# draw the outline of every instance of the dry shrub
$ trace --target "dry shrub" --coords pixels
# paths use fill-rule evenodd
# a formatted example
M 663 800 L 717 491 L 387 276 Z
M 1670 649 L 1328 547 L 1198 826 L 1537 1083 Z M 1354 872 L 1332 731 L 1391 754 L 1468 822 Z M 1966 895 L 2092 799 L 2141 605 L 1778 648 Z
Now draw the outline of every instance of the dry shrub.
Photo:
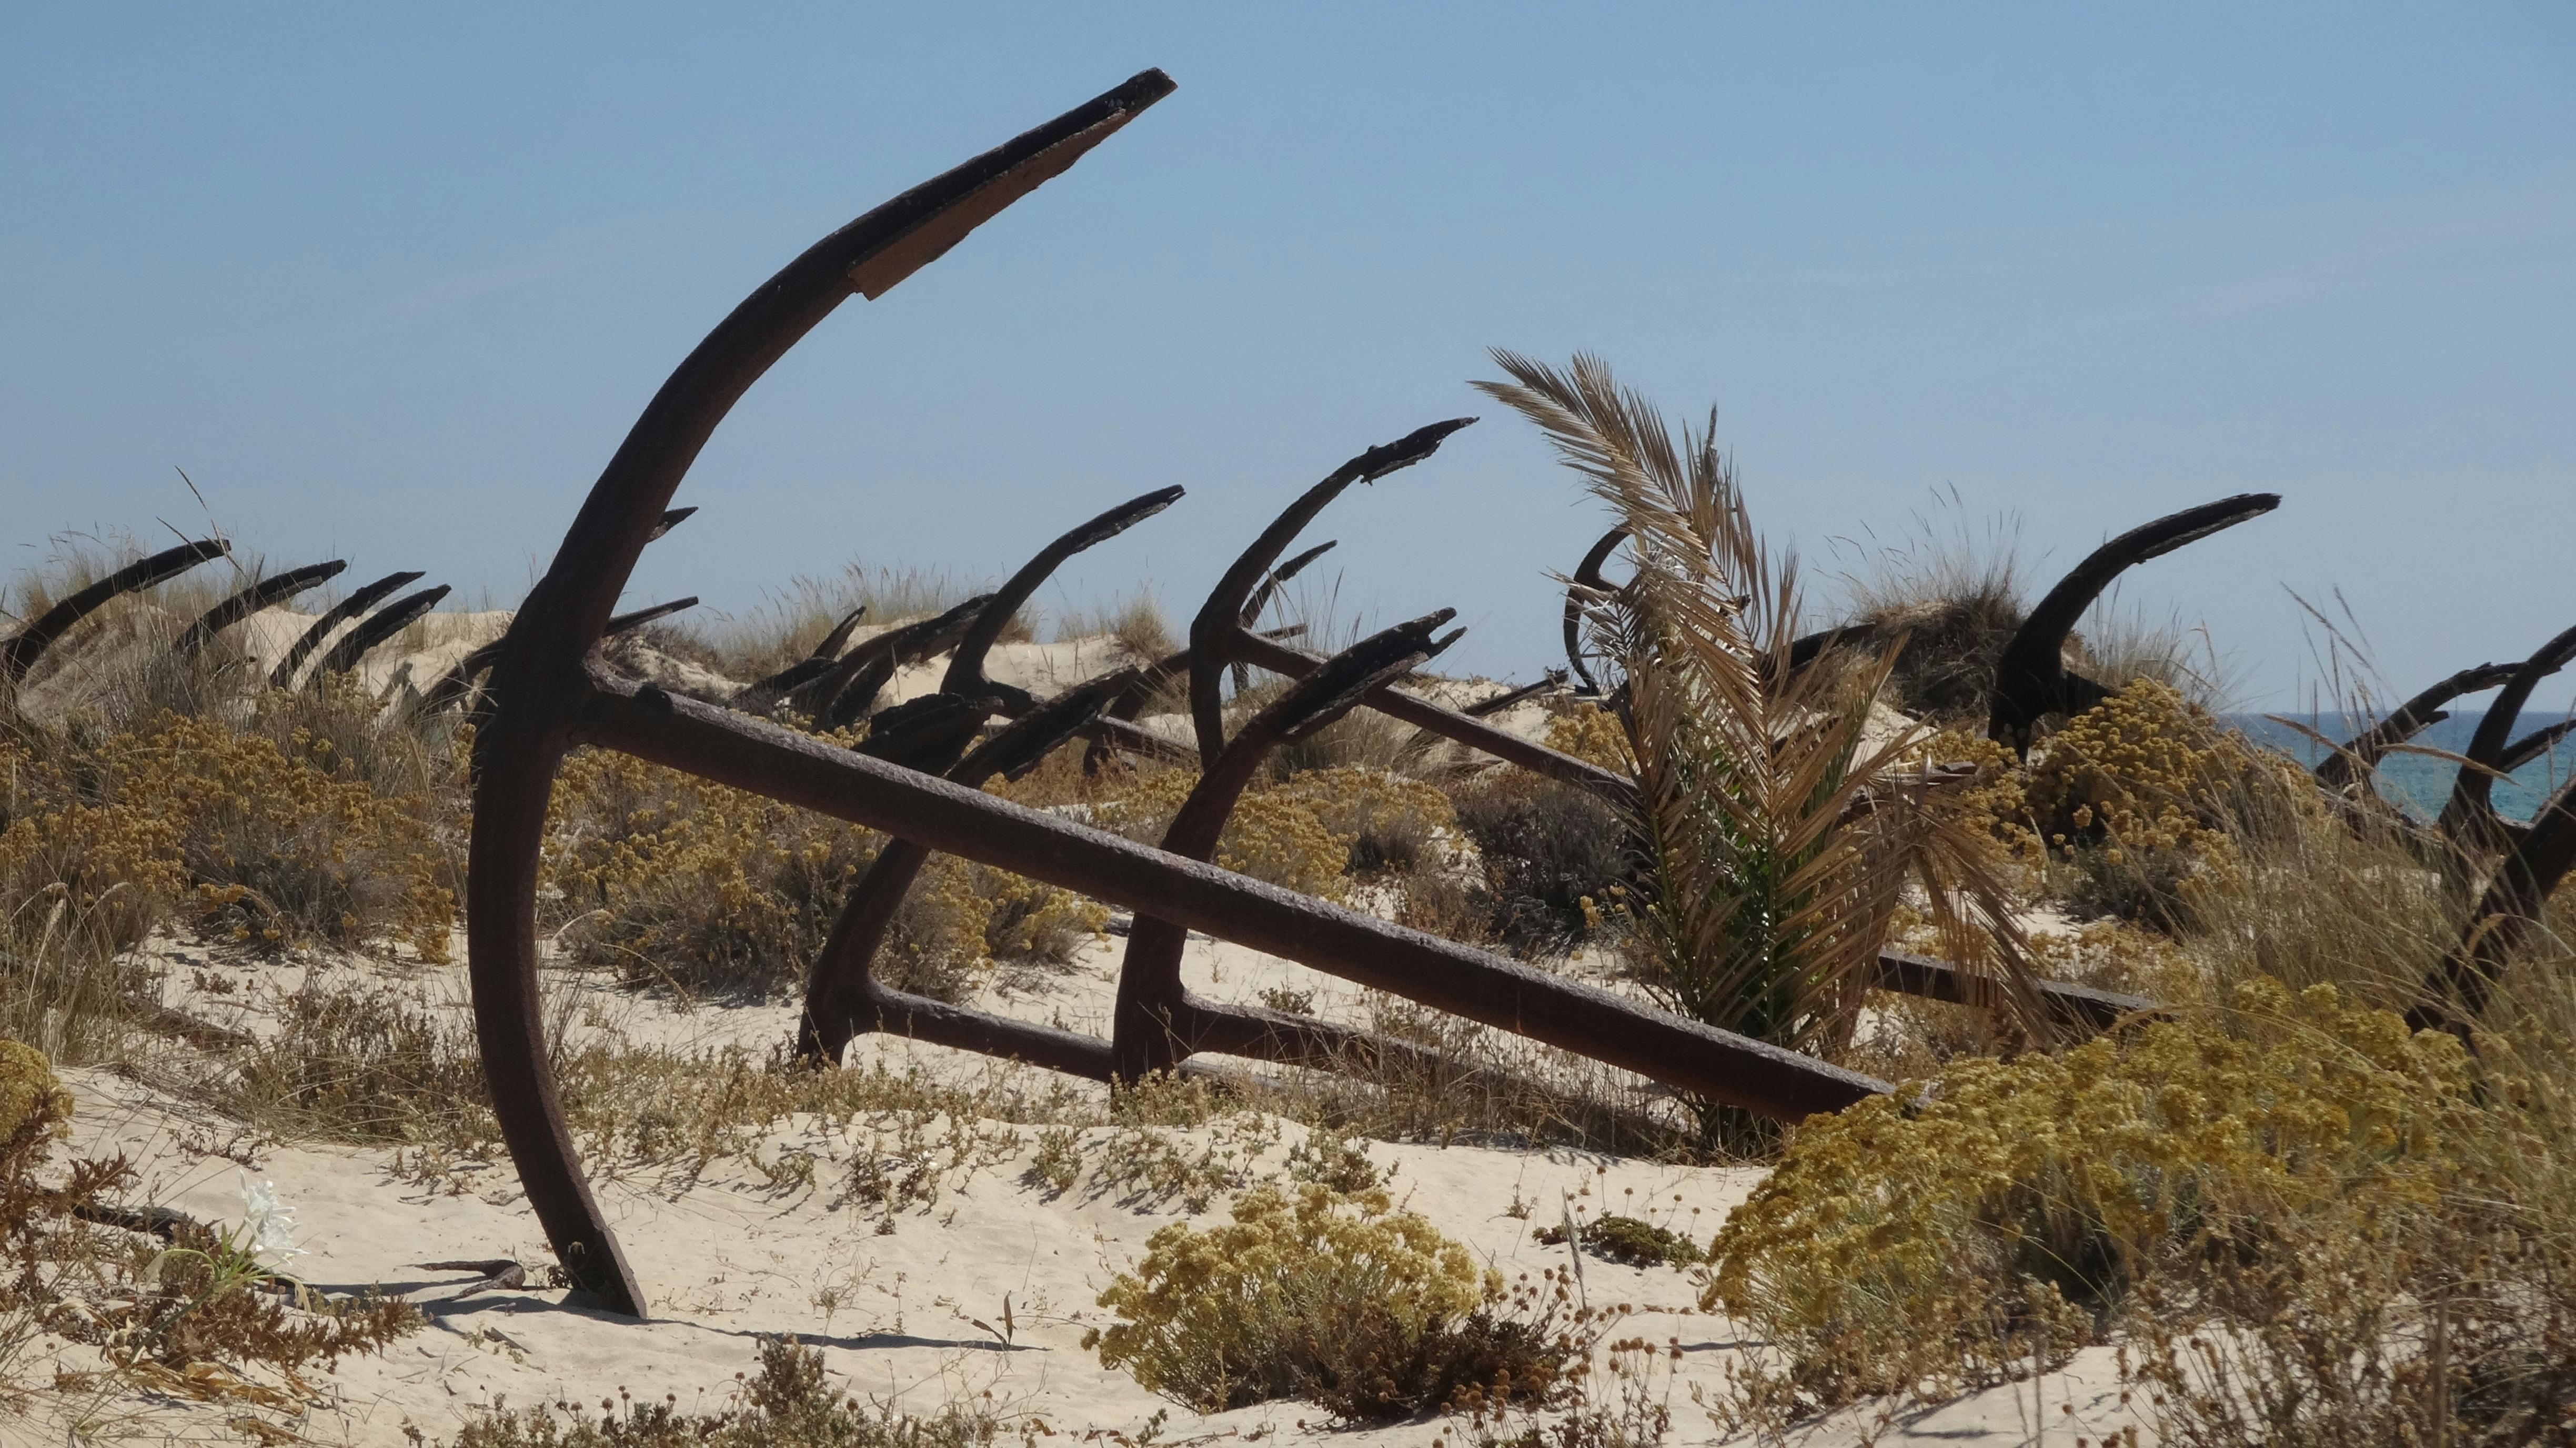
M 72 1104 L 42 1053 L 16 1040 L 0 1038 L 0 1162 L 19 1170 L 38 1164 L 49 1144 L 67 1135 Z
M 135 947 L 170 910 L 186 879 L 179 858 L 179 831 L 171 821 L 143 807 L 123 804 L 89 805 L 70 800 L 56 809 L 22 814 L 0 833 L 0 905 L 8 909 L 13 935 L 49 937 L 68 935 L 90 954 L 103 957 Z
M 1456 817 L 1449 799 L 1434 786 L 1374 768 L 1332 767 L 1298 773 L 1269 792 L 1309 809 L 1327 833 L 1351 839 L 1341 872 L 1361 878 L 1433 868 L 1447 863 L 1443 842 L 1455 833 Z
M 346 1354 L 375 1351 L 422 1325 L 415 1308 L 373 1294 L 328 1300 L 265 1269 L 258 1260 L 254 1231 L 181 1224 L 166 1245 L 136 1232 L 86 1221 L 140 1182 L 126 1159 L 82 1160 L 48 1171 L 51 1148 L 66 1136 L 73 1104 L 40 1054 L 16 1041 L 0 1040 L 0 1224 L 0 1345 L 31 1328 L 101 1349 L 112 1373 L 145 1388 L 168 1389 L 177 1374 L 224 1387 L 223 1375 L 208 1376 L 207 1365 L 261 1366 L 289 1372 L 315 1361 L 327 1367 Z M 80 1385 L 57 1378 L 58 1390 Z
M 904 1416 L 885 1403 L 865 1404 L 828 1386 L 822 1354 L 789 1336 L 761 1338 L 757 1371 L 741 1383 L 733 1405 L 712 1414 L 682 1411 L 675 1394 L 656 1402 L 635 1400 L 621 1387 L 616 1400 L 601 1399 L 595 1420 L 589 1405 L 565 1400 L 519 1411 L 490 1408 L 450 1440 L 451 1448 L 983 1448 L 996 1440 L 1001 1424 L 982 1404 L 950 1404 L 928 1417 Z
M 1221 867 L 1313 896 L 1338 901 L 1347 893 L 1344 871 L 1359 835 L 1335 830 L 1319 815 L 1314 799 L 1290 786 L 1246 790 L 1234 807 L 1219 841 L 1215 862 Z M 1194 770 L 1174 769 L 1136 776 L 1128 789 L 1093 806 L 1092 823 L 1142 843 L 1158 844 L 1199 778 Z
M 1140 588 L 1106 605 L 1068 610 L 1055 621 L 1054 635 L 1059 642 L 1102 637 L 1114 639 L 1138 660 L 1159 660 L 1181 647 L 1157 598 L 1147 588 Z
M 751 793 L 609 751 L 585 750 L 564 761 L 550 810 L 543 879 L 560 893 L 564 943 L 575 960 L 610 966 L 632 983 L 758 995 L 800 986 L 849 889 L 883 847 L 884 836 Z M 1069 892 L 943 854 L 929 860 L 908 893 L 875 963 L 880 977 L 899 988 L 945 1000 L 963 999 L 996 959 L 1062 963 L 1106 922 L 1106 910 Z
M 1110 911 L 1096 901 L 1056 887 L 973 862 L 963 862 L 966 891 L 983 911 L 979 928 L 986 955 L 995 960 L 1026 964 L 1060 966 L 1069 964 L 1079 951 L 1103 938 Z
M 492 1129 L 479 1055 L 468 1026 L 383 989 L 344 989 L 312 981 L 282 1000 L 278 1032 L 254 1043 L 227 1078 L 220 1101 L 231 1114 L 293 1135 L 372 1143 L 405 1143 L 449 1134 L 460 1126 L 477 1133 Z
M 560 1096 L 575 1142 L 594 1172 L 611 1177 L 638 1169 L 696 1173 L 724 1158 L 776 1171 L 760 1154 L 790 1117 L 803 1117 L 847 1137 L 917 1142 L 943 1122 L 1097 1123 L 1104 1118 L 1089 1092 L 1065 1079 L 1002 1063 L 967 1081 L 934 1078 L 918 1065 L 817 1069 L 732 1047 L 703 1050 L 637 1047 L 609 1035 L 584 1033 L 569 995 L 549 1003 L 548 1040 Z M 233 1116 L 285 1135 L 397 1146 L 396 1175 L 422 1182 L 448 1182 L 506 1159 L 471 1030 L 465 1022 L 388 988 L 321 980 L 285 1000 L 281 1031 L 250 1048 L 211 1091 L 216 1104 Z
M 1982 726 L 1997 665 L 2025 618 L 2017 553 L 2019 520 L 2007 514 L 1988 519 L 1981 530 L 1971 527 L 1955 490 L 1936 499 L 1934 512 L 1914 514 L 1905 533 L 1879 548 L 1866 576 L 1845 573 L 1850 622 L 1877 628 L 1883 638 L 1902 632 L 1909 637 L 1890 678 L 1896 702 L 1918 718 L 1970 727 Z
M 1747 1321 L 1774 1344 L 1782 1362 L 1751 1377 L 1748 1392 L 1803 1413 L 1889 1393 L 1936 1398 L 1998 1380 L 2032 1359 L 2058 1357 L 2104 1333 L 2133 1289 L 2152 1284 L 2166 1313 L 2218 1310 L 2215 1265 L 2269 1261 L 2303 1240 L 2367 1241 L 2434 1202 L 2457 1167 L 2457 1144 L 2477 1115 L 2458 1043 L 2434 1032 L 2410 1037 L 2396 1015 L 2346 1005 L 2329 986 L 2297 994 L 2260 980 L 2241 987 L 2226 1021 L 2151 1023 L 2129 1040 L 2101 1038 L 2060 1055 L 1956 1062 L 1916 1108 L 1900 1092 L 1804 1124 L 1774 1172 L 1717 1235 L 1705 1300 Z
M 846 889 L 876 853 L 877 837 L 848 824 L 612 751 L 588 749 L 567 757 L 558 774 L 548 820 L 541 879 L 561 894 L 561 908 L 571 919 L 562 942 L 573 959 L 612 967 L 630 981 L 670 984 L 689 990 L 743 990 L 760 993 L 799 981 L 826 935 Z M 936 941 L 942 961 L 962 948 L 962 938 Z M 921 941 L 903 940 L 889 954 L 903 960 Z
M 1456 783 L 1449 791 L 1459 832 L 1476 847 L 1483 880 L 1473 897 L 1489 937 L 1512 954 L 1535 960 L 1557 959 L 1589 942 L 1610 920 L 1609 907 L 1625 890 L 1636 869 L 1632 833 L 1615 809 L 1582 789 L 1513 768 L 1490 769 Z
M 2394 830 L 2355 829 L 2302 801 L 2297 806 L 2257 810 L 2232 829 L 2230 846 L 2237 864 L 2222 888 L 2196 892 L 2192 901 L 2195 927 L 2179 940 L 2195 967 L 2218 991 L 2255 975 L 2274 976 L 2295 987 L 2328 982 L 2372 1004 L 2403 1011 L 2417 1004 L 2429 973 L 2461 937 L 2460 901 L 2445 893 L 2440 871 L 2429 867 L 2410 842 Z M 2565 910 L 2572 897 L 2562 890 L 2546 934 L 2558 941 L 2574 939 Z
M 1098 1298 L 1121 1322 L 1085 1337 L 1107 1367 L 1126 1367 L 1143 1387 L 1208 1413 L 1289 1396 L 1311 1398 L 1346 1420 L 1384 1421 L 1467 1401 L 1544 1401 L 1558 1390 L 1569 1362 L 1588 1350 L 1587 1315 L 1567 1311 L 1554 1280 L 1510 1303 L 1497 1273 L 1478 1271 L 1469 1253 L 1415 1213 L 1394 1211 L 1382 1190 L 1345 1195 L 1313 1182 L 1288 1193 L 1263 1185 L 1235 1202 L 1231 1223 L 1201 1231 L 1177 1223 L 1156 1232 L 1135 1272 L 1120 1274 Z
M 1618 773 L 1633 774 L 1637 764 L 1625 727 L 1616 714 L 1589 702 L 1575 704 L 1552 717 L 1542 741 L 1546 747 Z
M 43 756 L 20 746 L 11 761 L 16 797 L 8 830 L 0 835 L 0 876 L 16 901 L 49 892 L 110 949 L 128 948 L 177 906 L 182 889 L 195 886 L 196 926 L 210 938 L 275 949 L 321 941 L 352 948 L 400 939 L 428 959 L 445 960 L 454 913 L 454 832 L 440 829 L 434 805 L 422 795 L 384 795 L 342 765 L 331 742 L 297 730 L 283 742 L 206 719 L 163 713 L 135 732 L 113 734 L 83 748 L 58 742 Z

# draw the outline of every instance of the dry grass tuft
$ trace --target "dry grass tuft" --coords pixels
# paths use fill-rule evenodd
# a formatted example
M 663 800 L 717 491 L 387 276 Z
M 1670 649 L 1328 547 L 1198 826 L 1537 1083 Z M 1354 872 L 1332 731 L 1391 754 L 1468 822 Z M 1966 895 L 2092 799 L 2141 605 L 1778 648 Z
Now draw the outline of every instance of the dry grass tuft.
M 790 1337 L 762 1338 L 756 1372 L 743 1382 L 732 1405 L 712 1413 L 684 1412 L 673 1394 L 657 1402 L 636 1400 L 620 1388 L 617 1400 L 602 1399 L 597 1409 L 565 1400 L 523 1410 L 490 1409 L 450 1441 L 450 1448 L 984 1448 L 998 1439 L 1004 1424 L 983 1404 L 950 1404 L 928 1417 L 907 1416 L 882 1403 L 870 1405 L 827 1384 L 822 1354 Z

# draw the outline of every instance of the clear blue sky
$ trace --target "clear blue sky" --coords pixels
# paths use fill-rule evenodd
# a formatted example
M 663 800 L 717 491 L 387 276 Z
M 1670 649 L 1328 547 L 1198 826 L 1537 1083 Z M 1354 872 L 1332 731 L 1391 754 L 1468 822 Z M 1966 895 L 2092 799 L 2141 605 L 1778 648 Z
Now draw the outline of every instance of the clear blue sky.
M 1679 413 L 1716 405 L 1760 524 L 1821 563 L 1832 537 L 1890 531 L 1953 486 L 1971 524 L 2009 512 L 2048 577 L 2111 531 L 2228 492 L 2282 491 L 2283 510 L 2134 574 L 2128 601 L 2205 620 L 2244 663 L 2250 704 L 2286 706 L 2309 664 L 2290 588 L 2349 597 L 2396 687 L 2530 648 L 2576 615 L 2576 9 L 2565 5 L 1463 6 L 32 6 L 0 18 L 0 567 L 34 559 L 65 529 L 191 527 L 185 466 L 229 532 L 281 564 L 345 554 L 361 576 L 407 566 L 507 603 L 551 553 L 580 497 L 666 371 L 740 296 L 818 235 L 898 190 L 1154 64 L 1181 90 L 1101 150 L 879 303 L 852 302 L 765 379 L 714 440 L 680 496 L 705 512 L 647 557 L 633 601 L 693 592 L 738 610 L 778 580 L 859 557 L 999 576 L 1055 531 L 1124 497 L 1180 482 L 1190 497 L 1066 574 L 1082 599 L 1149 577 L 1180 613 L 1274 507 L 1353 452 L 1445 415 L 1486 413 L 1432 463 L 1346 498 L 1318 531 L 1342 539 L 1343 596 L 1391 617 L 1457 606 L 1469 666 L 1527 677 L 1554 658 L 1554 586 L 1601 523 L 1528 430 L 1467 391 L 1492 344 L 1553 358 L 1592 348 Z

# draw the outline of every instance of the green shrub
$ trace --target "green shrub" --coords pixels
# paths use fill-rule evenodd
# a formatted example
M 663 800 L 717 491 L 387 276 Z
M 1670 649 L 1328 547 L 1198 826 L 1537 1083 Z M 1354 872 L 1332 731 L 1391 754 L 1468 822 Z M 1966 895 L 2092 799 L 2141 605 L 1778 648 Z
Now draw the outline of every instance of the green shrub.
M 1614 1262 L 1637 1267 L 1660 1265 L 1686 1266 L 1706 1261 L 1706 1253 L 1695 1243 L 1680 1234 L 1636 1218 L 1611 1213 L 1579 1224 L 1575 1230 L 1581 1245 Z M 1568 1238 L 1564 1226 L 1541 1227 L 1534 1239 L 1544 1245 L 1563 1245 Z

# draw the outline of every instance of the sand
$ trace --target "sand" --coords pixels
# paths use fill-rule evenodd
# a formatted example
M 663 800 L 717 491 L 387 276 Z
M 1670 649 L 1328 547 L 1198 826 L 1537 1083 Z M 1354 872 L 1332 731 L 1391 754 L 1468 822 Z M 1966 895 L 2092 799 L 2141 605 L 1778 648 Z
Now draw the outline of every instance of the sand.
M 202 1403 L 60 1393 L 28 1424 L 0 1420 L 0 1441 L 65 1442 L 56 1414 L 86 1406 L 121 1433 L 232 1442 L 230 1420 L 254 1416 L 317 1443 L 376 1444 L 445 1437 L 486 1406 L 671 1394 L 684 1406 L 722 1406 L 764 1334 L 791 1333 L 820 1348 L 837 1383 L 918 1411 L 989 1392 L 997 1408 L 1063 1428 L 1138 1431 L 1162 1409 L 1166 1442 L 1218 1436 L 1359 1444 L 1431 1442 L 1442 1421 L 1332 1431 L 1312 1405 L 1284 1401 L 1206 1417 L 1154 1398 L 1080 1346 L 1085 1330 L 1106 1324 L 1095 1296 L 1185 1204 L 1100 1179 L 1095 1149 L 1084 1181 L 1059 1193 L 1033 1173 L 1037 1129 L 983 1123 L 995 1160 L 943 1179 L 937 1199 L 892 1215 L 849 1203 L 842 1188 L 859 1153 L 898 1149 L 792 1121 L 758 1149 L 762 1161 L 811 1152 L 815 1184 L 782 1190 L 745 1162 L 723 1159 L 701 1176 L 661 1171 L 603 1173 L 594 1184 L 652 1301 L 643 1323 L 580 1308 L 562 1290 L 504 1290 L 459 1297 L 473 1273 L 424 1271 L 411 1263 L 508 1257 L 533 1266 L 552 1260 L 504 1162 L 433 1189 L 406 1182 L 385 1150 L 261 1143 L 151 1084 L 100 1070 L 72 1070 L 80 1150 L 124 1153 L 144 1165 L 148 1198 L 218 1222 L 244 1219 L 243 1183 L 273 1181 L 306 1254 L 283 1265 L 332 1292 L 377 1287 L 419 1302 L 431 1326 L 386 1351 L 308 1378 L 320 1395 L 300 1413 L 236 1401 Z M 1703 1168 L 1465 1143 L 1368 1145 L 1396 1197 L 1510 1277 L 1568 1263 L 1567 1252 L 1532 1235 L 1570 1210 L 1636 1214 L 1704 1240 L 1760 1178 L 1753 1168 Z M 1884 1406 L 1811 1425 L 1797 1442 L 2029 1443 L 2042 1398 L 2051 1441 L 2099 1440 L 2126 1421 L 2108 1354 L 2093 1349 L 2049 1376 L 1909 1416 Z M 1714 1394 L 1748 1342 L 1736 1323 L 1696 1310 L 1697 1284 L 1681 1270 L 1626 1268 L 1587 1254 L 1581 1268 L 1590 1302 L 1630 1306 L 1616 1333 L 1681 1347 L 1669 1392 L 1675 1444 L 1720 1440 L 1691 1390 Z M 167 945 L 175 1005 L 256 1033 L 274 1028 L 273 1002 L 312 969 L 401 990 L 445 1010 L 463 1009 L 460 970 L 357 960 L 309 967 L 223 959 L 195 946 Z M 786 1004 L 681 1007 L 562 971 L 552 988 L 585 998 L 564 1016 L 644 1044 L 768 1046 L 787 1035 Z M 1105 1024 L 1121 942 L 1111 938 L 1061 972 L 996 979 L 980 1004 L 1095 1031 Z M 1223 999 L 1254 1000 L 1267 989 L 1314 991 L 1320 1013 L 1347 1016 L 1361 1004 L 1354 987 L 1243 948 L 1194 938 L 1185 967 L 1193 988 Z M 1253 1175 L 1279 1175 L 1305 1128 L 1248 1114 L 1164 1136 L 1193 1153 L 1212 1143 L 1244 1152 Z M 871 1036 L 852 1053 L 969 1082 L 996 1068 L 981 1057 Z M 89 1349 L 60 1347 L 61 1369 L 95 1367 Z M 240 985 L 229 995 L 197 991 L 196 972 Z M 1085 1129 L 1095 1148 L 1118 1128 Z M 1220 1198 L 1198 1220 L 1224 1219 Z

